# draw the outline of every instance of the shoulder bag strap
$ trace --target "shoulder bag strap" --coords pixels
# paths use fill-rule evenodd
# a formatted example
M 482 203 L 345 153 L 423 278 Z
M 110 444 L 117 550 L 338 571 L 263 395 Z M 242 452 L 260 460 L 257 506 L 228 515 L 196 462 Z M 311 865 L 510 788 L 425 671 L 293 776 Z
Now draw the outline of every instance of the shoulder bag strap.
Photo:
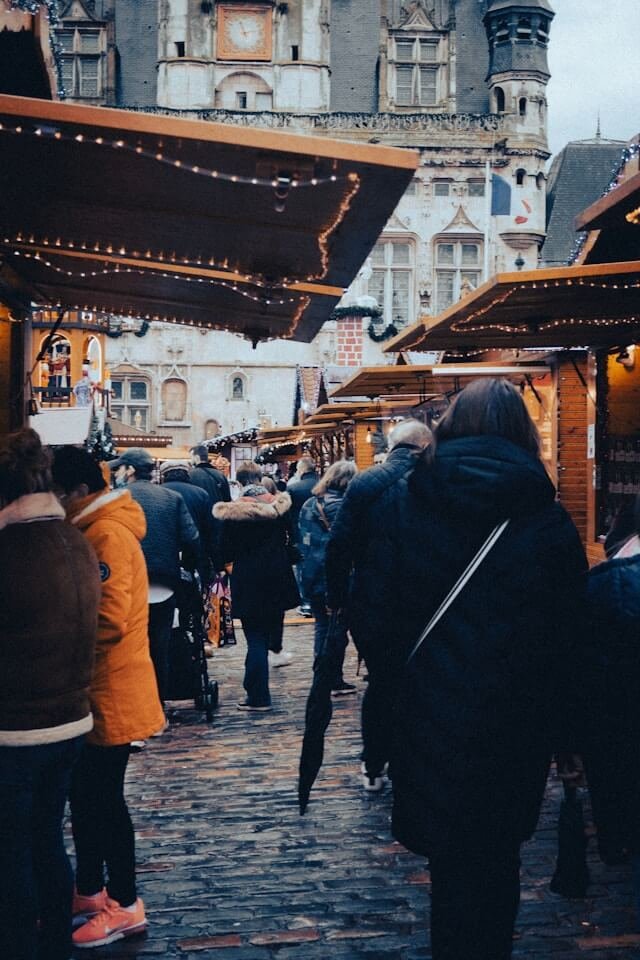
M 319 497 L 316 500 L 316 505 L 318 512 L 320 520 L 326 531 L 330 532 L 331 528 L 331 524 L 327 518 L 326 513 Z
M 407 659 L 407 663 L 411 661 L 418 651 L 426 638 L 444 615 L 453 602 L 482 563 L 506 529 L 510 521 L 507 519 L 493 529 L 488 538 L 483 544 L 434 614 L 418 639 Z

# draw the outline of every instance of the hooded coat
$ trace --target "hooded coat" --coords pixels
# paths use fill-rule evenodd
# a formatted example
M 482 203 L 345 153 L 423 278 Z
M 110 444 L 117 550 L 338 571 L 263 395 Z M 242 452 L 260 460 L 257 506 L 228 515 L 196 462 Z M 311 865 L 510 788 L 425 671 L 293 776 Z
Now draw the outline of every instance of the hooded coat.
M 165 720 L 158 694 L 155 673 L 149 651 L 148 628 L 148 584 L 145 560 L 140 544 L 146 533 L 146 521 L 142 509 L 126 488 L 109 492 L 101 491 L 71 503 L 67 520 L 85 535 L 98 557 L 102 586 L 99 612 L 95 667 L 90 688 L 90 698 L 94 719 L 94 729 L 88 738 L 89 742 L 102 746 L 112 746 L 144 739 L 163 727 Z
M 0 746 L 30 746 L 64 741 L 87 733 L 93 725 L 88 694 L 93 667 L 100 585 L 96 556 L 87 541 L 64 521 L 64 511 L 53 493 L 36 493 L 20 497 L 0 511 Z
M 509 527 L 404 670 L 397 705 L 392 771 L 394 788 L 394 835 L 418 853 L 441 852 L 476 842 L 519 844 L 535 830 L 552 750 L 563 745 L 559 703 L 584 633 L 580 627 L 585 595 L 587 563 L 577 532 L 565 510 L 556 502 L 554 488 L 541 462 L 508 440 L 492 435 L 449 440 L 438 445 L 432 464 L 420 460 L 413 473 L 400 481 L 379 517 L 379 534 L 390 545 L 385 569 L 379 571 L 379 593 L 371 613 L 393 637 L 403 664 L 428 621 L 496 525 L 509 517 Z
M 630 849 L 636 854 L 640 853 L 640 759 L 638 749 L 640 738 L 640 553 L 629 557 L 612 559 L 595 567 L 589 574 L 588 612 L 593 643 L 592 658 L 586 665 L 588 736 L 584 752 L 590 793 L 601 849 Z
M 287 544 L 290 538 L 290 522 L 291 496 L 284 492 L 273 495 L 266 492 L 257 496 L 244 496 L 235 501 L 216 503 L 212 514 L 220 524 L 218 534 L 218 555 L 222 563 L 232 562 L 231 587 L 232 607 L 234 616 L 247 621 L 260 622 L 263 618 L 275 616 L 298 605 L 300 600 L 291 564 L 288 557 Z

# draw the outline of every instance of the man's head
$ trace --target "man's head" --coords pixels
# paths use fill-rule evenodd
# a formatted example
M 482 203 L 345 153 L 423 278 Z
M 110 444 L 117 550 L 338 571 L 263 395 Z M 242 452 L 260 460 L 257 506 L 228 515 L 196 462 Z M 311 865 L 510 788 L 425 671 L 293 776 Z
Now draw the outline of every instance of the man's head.
M 109 462 L 109 466 L 115 477 L 116 485 L 122 485 L 136 479 L 150 479 L 154 465 L 154 459 L 144 448 L 130 448 L 117 459 Z
M 208 456 L 209 452 L 207 447 L 203 444 L 192 447 L 190 452 L 191 454 L 191 462 L 194 466 L 199 464 L 208 462 Z
M 396 425 L 389 435 L 388 440 L 388 448 L 390 453 L 395 447 L 400 445 L 412 447 L 419 451 L 423 450 L 428 446 L 432 439 L 432 431 L 423 423 L 413 418 L 407 418 Z
M 301 477 L 308 473 L 315 471 L 315 463 L 312 457 L 304 456 L 298 461 L 296 472 L 297 476 Z
M 72 446 L 63 446 L 55 450 L 52 465 L 52 472 L 55 491 L 60 499 L 67 504 L 72 500 L 82 498 L 106 489 L 107 483 L 98 463 L 84 449 Z
M 161 483 L 172 481 L 190 482 L 189 465 L 186 461 L 171 461 L 169 460 L 162 463 L 159 469 Z
M 236 480 L 240 483 L 243 488 L 254 484 L 261 484 L 262 472 L 260 468 L 257 464 L 251 462 L 249 463 L 245 463 L 236 473 Z

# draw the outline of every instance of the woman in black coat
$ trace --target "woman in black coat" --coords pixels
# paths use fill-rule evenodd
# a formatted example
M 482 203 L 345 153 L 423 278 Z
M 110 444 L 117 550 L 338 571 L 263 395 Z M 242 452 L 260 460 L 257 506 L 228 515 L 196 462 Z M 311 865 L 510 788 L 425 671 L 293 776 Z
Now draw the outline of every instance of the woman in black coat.
M 640 497 L 635 506 L 634 524 L 636 532 L 626 540 L 610 560 L 595 567 L 589 574 L 588 604 L 593 652 L 588 671 L 588 738 L 584 753 L 588 781 L 601 858 L 608 863 L 620 862 L 630 855 L 636 858 L 636 875 L 640 878 L 640 681 Z
M 388 569 L 380 572 L 381 590 L 375 615 L 388 619 L 389 636 L 405 651 L 405 660 L 429 620 L 494 528 L 507 518 L 510 524 L 441 620 L 408 663 L 401 693 L 397 698 L 396 741 L 391 766 L 394 794 L 393 831 L 402 844 L 429 857 L 432 885 L 431 931 L 433 960 L 505 960 L 510 957 L 513 929 L 519 902 L 519 847 L 535 830 L 552 752 L 560 741 L 558 706 L 568 668 L 575 655 L 586 576 L 586 559 L 574 525 L 555 497 L 555 490 L 540 459 L 537 433 L 518 391 L 507 381 L 488 379 L 469 384 L 439 422 L 435 442 L 413 473 L 399 482 L 395 496 L 380 519 L 379 535 L 390 538 Z
M 298 605 L 299 596 L 289 556 L 288 545 L 292 538 L 290 518 L 291 498 L 288 493 L 270 494 L 262 484 L 259 467 L 248 466 L 237 472 L 237 479 L 243 485 L 242 496 L 234 501 L 217 503 L 212 512 L 219 524 L 217 541 L 219 566 L 232 562 L 231 587 L 233 615 L 240 618 L 247 643 L 244 683 L 247 699 L 237 705 L 239 709 L 265 711 L 270 709 L 271 701 L 268 682 L 268 652 L 281 650 L 284 612 Z

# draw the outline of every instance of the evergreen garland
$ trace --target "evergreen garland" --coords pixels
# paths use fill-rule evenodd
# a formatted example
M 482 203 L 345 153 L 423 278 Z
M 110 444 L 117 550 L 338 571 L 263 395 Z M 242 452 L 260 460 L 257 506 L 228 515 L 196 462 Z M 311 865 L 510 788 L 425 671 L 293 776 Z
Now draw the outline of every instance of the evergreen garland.
M 339 307 L 335 308 L 331 314 L 329 319 L 336 320 L 347 317 L 370 317 L 376 319 L 382 317 L 382 311 L 380 307 L 367 307 L 359 305 L 350 305 L 352 306 Z
M 134 334 L 136 337 L 141 338 L 145 336 L 149 329 L 150 325 L 149 321 L 143 320 L 139 330 L 135 331 Z
M 372 320 L 368 327 L 368 335 L 373 342 L 380 343 L 394 336 L 399 332 L 393 323 L 388 324 L 380 333 L 377 333 L 375 327 L 373 320 Z

